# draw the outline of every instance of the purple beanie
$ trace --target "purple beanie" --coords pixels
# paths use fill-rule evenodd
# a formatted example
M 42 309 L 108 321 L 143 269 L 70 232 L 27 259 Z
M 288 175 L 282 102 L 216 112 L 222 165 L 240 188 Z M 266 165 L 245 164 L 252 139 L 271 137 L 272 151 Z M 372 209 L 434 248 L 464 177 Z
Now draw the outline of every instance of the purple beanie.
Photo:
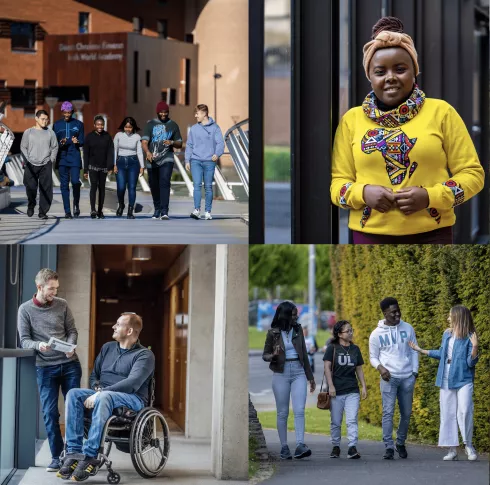
M 66 101 L 62 103 L 61 107 L 61 111 L 74 111 L 72 103 L 68 101 Z

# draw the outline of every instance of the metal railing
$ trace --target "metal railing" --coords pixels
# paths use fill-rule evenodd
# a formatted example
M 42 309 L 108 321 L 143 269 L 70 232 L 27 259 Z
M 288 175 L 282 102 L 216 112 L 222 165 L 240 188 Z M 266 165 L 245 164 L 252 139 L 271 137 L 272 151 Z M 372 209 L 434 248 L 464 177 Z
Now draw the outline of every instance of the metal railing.
M 249 120 L 247 119 L 236 124 L 227 131 L 224 138 L 225 139 L 225 143 L 233 160 L 234 164 L 247 196 L 249 195 L 249 132 L 243 128 L 248 125 Z

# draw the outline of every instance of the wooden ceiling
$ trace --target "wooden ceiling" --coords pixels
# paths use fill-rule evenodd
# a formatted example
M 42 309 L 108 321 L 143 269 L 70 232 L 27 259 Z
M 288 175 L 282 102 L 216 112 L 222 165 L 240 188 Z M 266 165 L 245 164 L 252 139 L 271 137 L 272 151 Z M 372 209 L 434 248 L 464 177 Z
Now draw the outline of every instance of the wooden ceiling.
M 126 262 L 131 260 L 133 245 L 94 245 L 92 246 L 96 271 L 104 271 L 104 268 L 109 268 L 110 272 L 121 273 L 125 274 L 126 266 Z M 143 274 L 147 275 L 161 273 L 165 272 L 173 263 L 183 251 L 187 247 L 184 245 L 137 245 L 151 248 L 151 259 L 147 261 L 140 261 Z

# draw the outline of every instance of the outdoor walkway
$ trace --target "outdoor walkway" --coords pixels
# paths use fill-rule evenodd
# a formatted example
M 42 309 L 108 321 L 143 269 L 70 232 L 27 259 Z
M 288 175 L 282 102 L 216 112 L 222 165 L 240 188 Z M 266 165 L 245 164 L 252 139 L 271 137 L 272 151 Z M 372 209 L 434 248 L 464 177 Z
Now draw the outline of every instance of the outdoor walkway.
M 54 190 L 54 198 L 49 215 L 55 217 L 46 221 L 38 220 L 37 213 L 31 218 L 27 218 L 27 201 L 24 187 L 13 187 L 11 191 L 12 202 L 9 208 L 0 211 L 0 244 L 28 243 L 39 244 L 131 244 L 143 243 L 150 244 L 248 244 L 248 225 L 243 221 L 243 217 L 248 211 L 248 204 L 244 203 L 217 200 L 213 202 L 213 220 L 209 221 L 191 219 L 189 215 L 192 208 L 192 198 L 173 196 L 170 201 L 170 221 L 152 220 L 153 208 L 150 194 L 138 192 L 137 196 L 136 219 L 116 218 L 117 199 L 113 191 L 106 191 L 106 203 L 104 208 L 105 220 L 90 219 L 89 193 L 88 189 L 82 189 L 80 205 L 81 215 L 78 219 L 65 220 L 60 188 Z
M 478 462 L 469 462 L 463 451 L 458 454 L 461 461 L 451 462 L 442 462 L 444 451 L 436 447 L 407 444 L 408 459 L 399 459 L 396 453 L 393 462 L 381 459 L 384 449 L 382 442 L 360 441 L 357 448 L 363 458 L 356 460 L 346 459 L 347 444 L 342 436 L 341 459 L 330 459 L 331 444 L 329 436 L 306 434 L 305 441 L 312 451 L 311 457 L 300 460 L 289 460 L 283 461 L 279 460 L 280 446 L 277 430 L 264 430 L 269 451 L 274 459 L 275 473 L 272 478 L 261 482 L 267 485 L 296 485 L 300 483 L 329 483 L 337 485 L 347 485 L 351 484 L 374 485 L 392 484 L 401 485 L 426 484 L 435 485 L 489 485 L 489 472 L 488 455 L 481 455 Z M 294 433 L 288 433 L 288 441 L 291 452 L 294 453 L 295 442 Z
M 121 477 L 120 485 L 178 484 L 183 485 L 216 485 L 225 483 L 231 485 L 244 485 L 245 481 L 229 481 L 223 482 L 216 479 L 211 472 L 211 446 L 209 441 L 185 439 L 181 434 L 177 435 L 171 435 L 169 460 L 161 475 L 153 479 L 143 479 L 135 470 L 131 461 L 130 455 L 119 451 L 113 446 L 109 456 L 113 463 L 113 470 L 119 473 Z M 46 472 L 45 468 L 50 462 L 50 454 L 47 439 L 36 457 L 36 467 L 29 468 L 21 481 L 19 485 L 61 485 L 72 482 L 65 481 L 56 477 L 56 473 Z M 96 476 L 88 479 L 85 483 L 89 485 L 98 485 L 107 484 L 107 472 L 104 466 Z

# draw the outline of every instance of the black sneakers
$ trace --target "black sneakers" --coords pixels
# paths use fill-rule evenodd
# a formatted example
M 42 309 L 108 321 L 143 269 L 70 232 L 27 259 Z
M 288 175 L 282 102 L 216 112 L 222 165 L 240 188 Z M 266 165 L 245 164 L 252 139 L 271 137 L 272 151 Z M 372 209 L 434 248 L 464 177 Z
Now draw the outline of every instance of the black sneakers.
M 299 443 L 296 448 L 294 455 L 295 460 L 296 459 L 301 459 L 310 456 L 312 452 L 311 451 L 305 444 L 301 443 Z
M 79 462 L 71 476 L 72 481 L 80 482 L 85 480 L 92 476 L 96 475 L 101 465 L 101 461 L 94 458 L 86 457 L 85 460 Z
M 54 472 L 60 470 L 61 464 L 60 460 L 58 459 L 52 459 L 52 462 L 48 466 L 46 469 L 46 471 L 50 472 Z
M 359 459 L 361 456 L 358 452 L 355 446 L 351 446 L 348 450 L 348 458 L 351 459 Z
M 396 444 L 395 448 L 400 458 L 405 459 L 408 457 L 408 453 L 407 453 L 405 445 L 402 445 Z
M 71 213 L 72 212 L 68 212 L 66 213 L 65 214 L 65 219 L 73 219 L 73 217 Z
M 28 217 L 32 217 L 34 214 L 34 208 L 28 208 L 27 211 L 27 215 Z
M 78 464 L 78 459 L 72 458 L 66 458 L 66 456 L 61 467 L 56 475 L 59 478 L 66 479 L 64 480 L 69 479 L 76 468 Z
M 393 460 L 394 458 L 394 450 L 391 448 L 386 448 L 385 453 L 383 456 L 383 459 L 389 460 Z
M 339 458 L 340 456 L 340 447 L 338 446 L 334 446 L 330 455 L 330 458 Z

